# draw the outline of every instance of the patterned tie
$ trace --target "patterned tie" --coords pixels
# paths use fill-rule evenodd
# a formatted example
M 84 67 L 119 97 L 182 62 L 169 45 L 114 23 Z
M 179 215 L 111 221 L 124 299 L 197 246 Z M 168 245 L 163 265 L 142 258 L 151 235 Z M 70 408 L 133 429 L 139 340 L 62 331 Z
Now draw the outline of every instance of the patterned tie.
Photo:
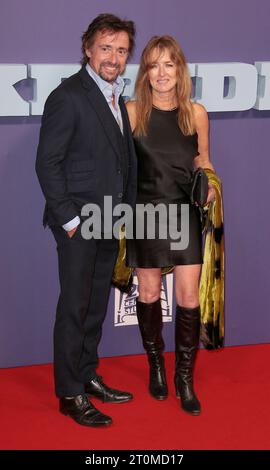
M 118 124 L 121 131 L 122 133 L 122 123 L 119 117 L 120 110 L 119 106 L 117 106 L 116 102 L 116 98 L 114 93 L 112 93 L 111 101 L 112 105 L 116 112 L 115 114 L 116 120 Z
M 115 95 L 116 94 L 112 93 L 112 97 L 111 101 L 114 108 L 117 109 L 116 107 L 115 96 Z

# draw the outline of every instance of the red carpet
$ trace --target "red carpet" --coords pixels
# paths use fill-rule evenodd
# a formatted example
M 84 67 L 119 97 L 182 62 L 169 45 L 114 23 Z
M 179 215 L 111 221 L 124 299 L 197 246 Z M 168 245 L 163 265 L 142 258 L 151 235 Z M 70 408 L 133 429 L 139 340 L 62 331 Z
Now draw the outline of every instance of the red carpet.
M 96 400 L 92 400 L 102 411 L 112 416 L 114 421 L 111 427 L 97 429 L 82 427 L 58 412 L 58 403 L 54 396 L 51 365 L 25 367 L 1 370 L 1 424 L 0 449 L 85 449 L 89 450 L 110 449 L 176 449 L 180 450 L 197 449 L 270 449 L 270 345 L 251 346 L 227 348 L 222 351 L 210 352 L 203 350 L 199 352 L 195 376 L 196 389 L 202 404 L 202 414 L 198 417 L 189 416 L 181 410 L 173 388 L 173 370 L 174 354 L 166 353 L 166 362 L 170 393 L 168 400 L 161 402 L 156 401 L 149 396 L 147 390 L 147 367 L 145 356 L 133 356 L 102 359 L 99 371 L 109 385 L 132 391 L 135 397 L 132 403 L 115 405 L 103 404 Z

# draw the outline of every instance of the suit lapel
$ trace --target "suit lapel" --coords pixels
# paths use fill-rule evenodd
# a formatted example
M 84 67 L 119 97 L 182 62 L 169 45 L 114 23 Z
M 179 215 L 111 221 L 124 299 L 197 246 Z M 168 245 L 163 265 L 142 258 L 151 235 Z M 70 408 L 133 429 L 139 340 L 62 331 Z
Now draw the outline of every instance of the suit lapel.
M 108 105 L 102 93 L 97 85 L 94 81 L 89 75 L 85 68 L 82 68 L 79 73 L 84 90 L 90 104 L 92 108 L 96 113 L 104 129 L 104 130 L 110 141 L 118 158 L 120 157 L 121 151 L 119 144 L 119 133 L 121 138 L 122 136 L 120 129 L 112 113 L 109 109 Z

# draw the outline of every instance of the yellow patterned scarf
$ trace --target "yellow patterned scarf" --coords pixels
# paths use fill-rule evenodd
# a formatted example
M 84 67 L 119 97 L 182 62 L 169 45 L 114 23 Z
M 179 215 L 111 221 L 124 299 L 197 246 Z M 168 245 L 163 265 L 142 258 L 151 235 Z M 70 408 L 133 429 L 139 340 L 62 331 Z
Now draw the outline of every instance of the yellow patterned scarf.
M 223 346 L 224 336 L 224 244 L 223 221 L 223 208 L 222 199 L 221 182 L 217 175 L 210 169 L 205 169 L 210 183 L 214 187 L 215 193 L 215 198 L 214 202 L 210 203 L 205 211 L 205 223 L 204 232 L 205 236 L 204 243 L 204 252 L 202 269 L 200 281 L 200 289 L 199 289 L 201 313 L 201 341 L 207 349 L 216 349 Z

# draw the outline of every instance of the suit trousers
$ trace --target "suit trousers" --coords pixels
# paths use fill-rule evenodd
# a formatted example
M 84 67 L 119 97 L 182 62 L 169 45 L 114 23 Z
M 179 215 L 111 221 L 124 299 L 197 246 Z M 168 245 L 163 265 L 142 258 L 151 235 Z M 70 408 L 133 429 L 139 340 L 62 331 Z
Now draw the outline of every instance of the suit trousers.
M 111 284 L 111 278 L 119 247 L 119 241 L 115 239 L 88 240 L 82 239 L 80 227 L 70 239 L 67 233 L 62 227 L 51 227 L 54 236 L 57 244 L 60 286 L 60 294 L 57 309 L 54 330 L 54 366 L 55 388 L 57 397 L 74 396 L 84 393 L 84 384 L 96 376 L 96 368 L 98 364 L 98 355 L 97 350 L 102 332 L 102 326 L 106 313 Z

